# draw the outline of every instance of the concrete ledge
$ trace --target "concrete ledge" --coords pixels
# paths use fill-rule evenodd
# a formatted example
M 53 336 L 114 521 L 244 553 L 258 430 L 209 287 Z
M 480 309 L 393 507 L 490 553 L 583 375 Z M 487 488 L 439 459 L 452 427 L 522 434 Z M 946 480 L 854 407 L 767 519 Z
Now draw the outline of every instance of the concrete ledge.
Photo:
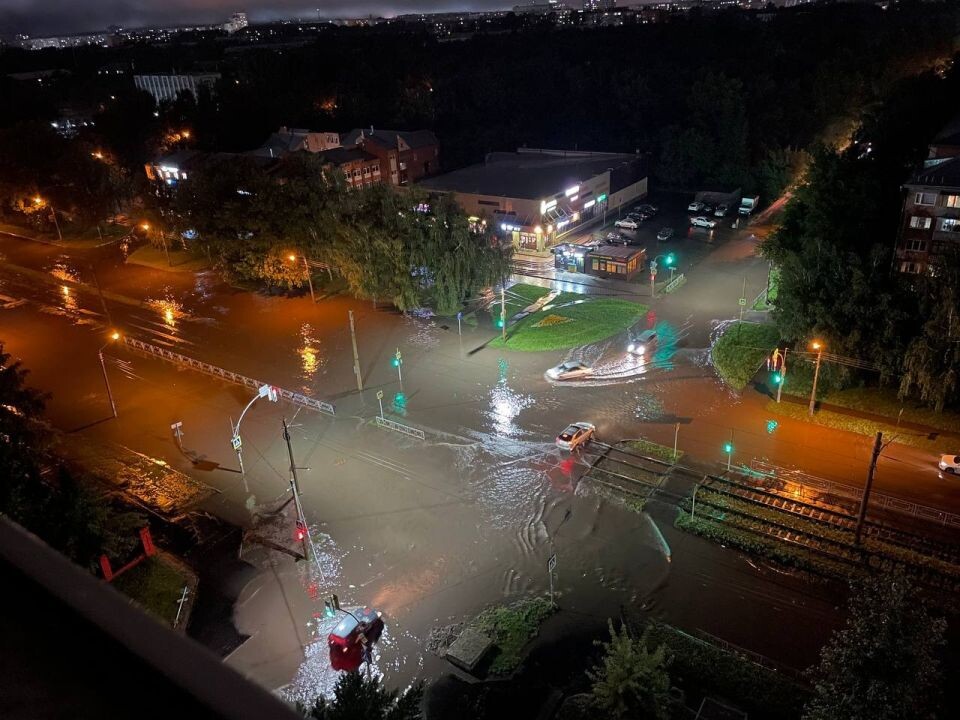
M 471 673 L 481 661 L 492 646 L 492 640 L 478 631 L 468 627 L 464 629 L 458 638 L 448 648 L 445 655 L 451 663 Z

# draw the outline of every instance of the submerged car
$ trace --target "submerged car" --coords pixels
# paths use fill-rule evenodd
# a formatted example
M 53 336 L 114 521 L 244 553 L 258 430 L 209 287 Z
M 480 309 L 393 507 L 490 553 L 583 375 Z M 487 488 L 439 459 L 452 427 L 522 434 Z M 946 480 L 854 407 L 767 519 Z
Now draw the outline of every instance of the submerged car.
M 384 625 L 381 612 L 365 607 L 352 614 L 347 614 L 336 626 L 328 637 L 331 665 L 335 671 L 355 671 L 364 659 L 366 649 L 379 640 L 384 630 Z
M 570 425 L 557 436 L 556 443 L 558 447 L 572 451 L 578 447 L 588 442 L 593 436 L 595 432 L 595 425 L 584 422 L 578 422 Z
M 657 335 L 655 330 L 650 329 L 642 332 L 634 338 L 631 339 L 627 347 L 627 352 L 631 354 L 643 356 L 651 353 L 656 343 Z
M 593 369 L 578 361 L 566 361 L 546 371 L 548 376 L 553 379 L 558 380 L 570 379 L 587 376 L 592 373 Z

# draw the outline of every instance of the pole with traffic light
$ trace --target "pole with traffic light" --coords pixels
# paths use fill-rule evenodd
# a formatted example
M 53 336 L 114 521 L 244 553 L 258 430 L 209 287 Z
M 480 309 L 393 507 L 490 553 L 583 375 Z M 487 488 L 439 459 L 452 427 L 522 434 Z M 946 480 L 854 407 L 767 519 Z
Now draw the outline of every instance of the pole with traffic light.
M 820 368 L 823 347 L 823 343 L 818 340 L 814 340 L 811 344 L 812 349 L 817 351 L 817 356 L 814 376 L 809 404 L 808 415 L 813 416 L 815 411 L 816 393 Z

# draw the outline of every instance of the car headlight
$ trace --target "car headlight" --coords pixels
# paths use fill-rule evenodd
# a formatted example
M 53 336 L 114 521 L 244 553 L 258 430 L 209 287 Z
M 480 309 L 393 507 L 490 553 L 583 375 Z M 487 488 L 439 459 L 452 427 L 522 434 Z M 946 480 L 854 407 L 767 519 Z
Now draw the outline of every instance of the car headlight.
M 645 353 L 645 346 L 639 346 L 636 350 L 637 353 L 642 355 L 643 354 Z
M 633 353 L 635 349 L 635 345 L 633 344 L 629 344 L 627 348 L 627 351 L 631 353 Z

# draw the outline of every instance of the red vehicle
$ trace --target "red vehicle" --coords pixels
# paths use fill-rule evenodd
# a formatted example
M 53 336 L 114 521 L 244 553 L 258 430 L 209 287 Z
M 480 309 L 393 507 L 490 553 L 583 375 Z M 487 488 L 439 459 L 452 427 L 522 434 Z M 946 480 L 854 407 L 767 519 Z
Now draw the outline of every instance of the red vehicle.
M 348 614 L 342 619 L 328 636 L 331 666 L 336 671 L 356 671 L 365 659 L 366 649 L 378 641 L 384 629 L 384 624 L 380 612 L 367 607 L 352 614 Z

